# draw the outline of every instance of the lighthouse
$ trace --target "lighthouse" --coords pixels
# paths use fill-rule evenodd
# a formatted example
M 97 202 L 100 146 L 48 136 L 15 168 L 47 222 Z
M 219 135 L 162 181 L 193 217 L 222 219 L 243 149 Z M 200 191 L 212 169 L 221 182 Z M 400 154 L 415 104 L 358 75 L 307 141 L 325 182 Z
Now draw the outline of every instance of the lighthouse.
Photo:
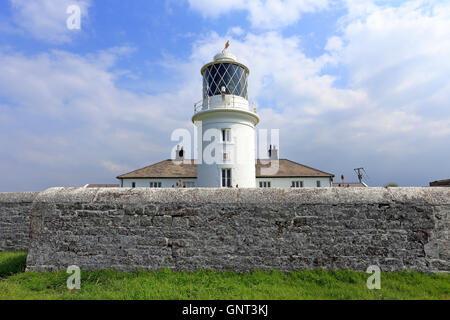
M 224 50 L 214 56 L 213 61 L 205 65 L 200 69 L 203 80 L 203 99 L 194 105 L 194 113 L 192 120 L 197 128 L 197 187 L 229 187 L 252 188 L 256 187 L 255 176 L 255 126 L 260 122 L 255 107 L 248 102 L 248 88 L 249 68 L 242 63 L 238 62 L 236 56 L 227 51 L 228 41 Z
M 229 43 L 227 42 L 224 50 L 214 56 L 213 60 L 202 67 L 201 72 L 203 81 L 202 100 L 194 104 L 194 113 L 191 120 L 196 127 L 194 134 L 194 159 L 185 159 L 186 153 L 182 144 L 176 147 L 175 157 L 158 162 L 118 176 L 121 187 L 180 188 L 202 187 L 207 188 L 273 188 L 331 187 L 334 175 L 288 159 L 279 159 L 279 145 L 271 143 L 266 157 L 256 160 L 255 128 L 259 121 L 255 106 L 248 102 L 248 89 L 249 69 L 227 50 Z

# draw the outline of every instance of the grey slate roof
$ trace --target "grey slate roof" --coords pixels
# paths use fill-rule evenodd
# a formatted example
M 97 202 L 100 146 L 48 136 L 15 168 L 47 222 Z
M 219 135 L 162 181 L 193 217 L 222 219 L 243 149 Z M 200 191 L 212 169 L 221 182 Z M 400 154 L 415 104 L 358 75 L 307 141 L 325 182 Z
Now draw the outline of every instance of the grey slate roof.
M 450 179 L 446 179 L 444 180 L 440 180 L 434 181 L 429 183 L 430 186 L 446 186 L 450 187 Z
M 136 178 L 156 178 L 160 179 L 169 178 L 197 178 L 197 166 L 194 162 L 194 160 L 185 160 L 182 162 L 178 162 L 168 159 L 128 173 L 118 176 L 117 179 Z M 256 163 L 256 178 L 277 177 L 334 177 L 333 174 L 318 170 L 295 162 L 287 159 L 279 159 L 279 168 L 276 174 L 270 175 L 261 175 L 261 168 L 277 164 L 272 162 L 266 163 L 270 160 L 258 160 Z

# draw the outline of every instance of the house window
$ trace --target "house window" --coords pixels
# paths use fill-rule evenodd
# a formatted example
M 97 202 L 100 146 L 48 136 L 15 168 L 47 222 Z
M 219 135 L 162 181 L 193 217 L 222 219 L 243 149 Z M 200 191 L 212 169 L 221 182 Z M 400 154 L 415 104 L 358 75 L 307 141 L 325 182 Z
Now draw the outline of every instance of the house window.
M 150 182 L 149 184 L 150 188 L 161 188 L 162 184 L 161 182 Z
M 304 187 L 304 182 L 302 181 L 292 181 L 291 187 L 299 188 Z
M 222 187 L 231 187 L 232 183 L 231 182 L 231 169 L 222 169 Z
M 231 129 L 222 129 L 222 141 L 225 142 L 230 142 L 231 140 Z
M 136 187 L 136 183 L 134 182 L 132 182 L 132 188 L 135 188 Z
M 259 187 L 262 188 L 270 188 L 271 186 L 271 182 L 269 181 L 260 181 L 259 183 Z
M 321 181 L 316 181 L 316 185 L 317 187 L 321 187 Z

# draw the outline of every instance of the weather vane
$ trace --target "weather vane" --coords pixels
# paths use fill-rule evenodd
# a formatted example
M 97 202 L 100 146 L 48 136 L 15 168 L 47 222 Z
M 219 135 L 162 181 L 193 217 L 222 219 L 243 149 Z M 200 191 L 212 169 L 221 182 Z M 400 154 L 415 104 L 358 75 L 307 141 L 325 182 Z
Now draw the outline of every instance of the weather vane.
M 225 45 L 224 49 L 223 49 L 222 53 L 224 53 L 226 49 L 230 46 L 230 44 L 229 40 L 228 40 Z

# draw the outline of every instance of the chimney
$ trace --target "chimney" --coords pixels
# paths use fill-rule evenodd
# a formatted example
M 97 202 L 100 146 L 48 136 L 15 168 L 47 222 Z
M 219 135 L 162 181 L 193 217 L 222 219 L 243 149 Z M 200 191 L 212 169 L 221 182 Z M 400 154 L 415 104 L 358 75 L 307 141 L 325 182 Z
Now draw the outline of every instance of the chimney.
M 184 152 L 183 147 L 180 148 L 179 144 L 178 146 L 177 144 L 176 156 L 175 161 L 183 161 L 184 159 Z
M 279 160 L 278 150 L 275 145 L 270 145 L 270 147 L 268 151 L 269 159 L 272 160 Z

